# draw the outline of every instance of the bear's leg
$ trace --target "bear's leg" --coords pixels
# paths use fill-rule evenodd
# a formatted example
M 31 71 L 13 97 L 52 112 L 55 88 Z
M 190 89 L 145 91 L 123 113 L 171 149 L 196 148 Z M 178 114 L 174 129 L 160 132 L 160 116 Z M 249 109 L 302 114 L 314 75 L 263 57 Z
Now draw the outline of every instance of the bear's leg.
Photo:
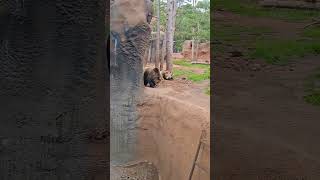
M 155 84 L 154 80 L 151 80 L 149 83 L 150 87 L 154 88 L 156 84 Z
M 148 80 L 144 80 L 144 85 L 147 86 L 148 82 Z

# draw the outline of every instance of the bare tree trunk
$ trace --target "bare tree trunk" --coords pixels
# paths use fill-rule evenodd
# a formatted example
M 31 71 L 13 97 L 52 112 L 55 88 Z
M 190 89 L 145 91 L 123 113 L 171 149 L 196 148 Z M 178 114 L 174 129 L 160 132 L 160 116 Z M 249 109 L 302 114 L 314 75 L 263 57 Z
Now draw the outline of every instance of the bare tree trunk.
M 151 55 L 152 59 L 152 63 L 154 63 L 155 65 L 156 61 L 156 40 L 153 40 L 152 47 Z
M 157 32 L 156 47 L 156 54 L 155 63 L 155 67 L 159 69 L 160 67 L 159 68 L 160 54 L 160 0 L 158 0 L 157 13 Z
M 168 8 L 167 15 L 168 18 L 167 23 L 167 42 L 166 46 L 167 56 L 167 63 L 166 67 L 168 71 L 172 73 L 172 62 L 173 44 L 174 30 L 175 30 L 174 26 L 175 26 L 176 6 L 176 0 L 168 0 L 167 3 Z
M 199 45 L 200 41 L 198 35 L 197 37 L 196 46 L 197 44 L 196 50 L 196 54 L 194 62 L 195 60 L 195 62 L 198 61 L 198 57 Z M 199 23 L 197 23 L 197 33 L 199 33 Z
M 191 42 L 191 48 L 192 46 L 191 53 L 191 61 L 194 61 L 194 37 Z
M 160 68 L 161 72 L 163 69 L 163 64 L 165 60 L 166 50 L 166 36 L 164 33 L 162 41 L 161 53 Z

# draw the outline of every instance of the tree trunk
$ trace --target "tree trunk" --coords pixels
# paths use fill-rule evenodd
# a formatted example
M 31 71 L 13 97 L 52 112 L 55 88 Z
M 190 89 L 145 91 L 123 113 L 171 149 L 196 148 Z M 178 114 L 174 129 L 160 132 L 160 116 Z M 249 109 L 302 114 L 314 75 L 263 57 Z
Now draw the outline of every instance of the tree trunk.
M 166 44 L 167 58 L 167 63 L 166 67 L 168 71 L 172 73 L 173 67 L 172 63 L 173 45 L 175 25 L 176 7 L 176 0 L 168 0 L 167 4 L 168 8 L 167 15 L 168 18 L 167 23 L 167 40 Z
M 165 33 L 163 36 L 161 49 L 161 53 L 160 68 L 161 72 L 163 69 L 163 65 L 165 60 L 166 50 L 166 38 Z
M 159 69 L 160 69 L 159 63 L 160 59 L 160 0 L 156 0 L 158 1 L 157 12 L 157 32 L 156 47 L 156 52 L 155 67 Z
M 196 44 L 197 45 L 196 49 L 195 62 L 199 61 L 198 60 L 199 48 L 199 43 L 201 42 L 197 41 Z

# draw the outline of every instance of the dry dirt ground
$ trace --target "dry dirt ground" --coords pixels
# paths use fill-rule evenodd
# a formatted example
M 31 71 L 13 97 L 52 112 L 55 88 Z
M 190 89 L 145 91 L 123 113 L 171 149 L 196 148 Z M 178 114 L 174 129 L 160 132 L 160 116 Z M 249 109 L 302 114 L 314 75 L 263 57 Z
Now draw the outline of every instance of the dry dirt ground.
M 306 103 L 303 98 L 305 79 L 314 72 L 315 68 L 320 67 L 320 57 L 309 56 L 292 62 L 285 66 L 270 65 L 260 61 L 248 62 L 240 57 L 232 58 L 222 55 L 214 57 L 214 79 L 212 92 L 214 100 L 213 104 L 214 108 L 213 116 L 214 120 L 213 145 L 213 162 L 214 170 L 213 175 L 218 179 L 242 180 L 271 179 L 320 179 L 320 108 Z M 245 17 L 224 11 L 225 12 L 215 12 L 213 21 L 217 23 L 237 23 L 249 26 L 266 26 L 273 29 L 279 36 L 294 36 L 303 25 L 299 23 L 290 23 L 279 20 L 265 18 Z
M 139 126 L 139 135 L 138 149 L 140 160 L 147 160 L 155 164 L 158 169 L 162 180 L 188 179 L 188 178 L 196 152 L 202 131 L 207 135 L 203 139 L 207 144 L 201 149 L 198 162 L 205 170 L 209 171 L 210 167 L 209 161 L 210 155 L 209 127 L 210 113 L 210 96 L 204 93 L 204 89 L 209 85 L 209 81 L 205 81 L 200 83 L 194 83 L 180 77 L 170 81 L 164 80 L 159 84 L 157 88 L 153 88 L 145 87 L 143 94 L 144 98 L 138 106 L 139 115 L 140 115 L 138 122 Z M 196 167 L 194 173 L 193 180 L 209 180 L 209 174 Z M 176 65 L 174 68 L 183 68 Z

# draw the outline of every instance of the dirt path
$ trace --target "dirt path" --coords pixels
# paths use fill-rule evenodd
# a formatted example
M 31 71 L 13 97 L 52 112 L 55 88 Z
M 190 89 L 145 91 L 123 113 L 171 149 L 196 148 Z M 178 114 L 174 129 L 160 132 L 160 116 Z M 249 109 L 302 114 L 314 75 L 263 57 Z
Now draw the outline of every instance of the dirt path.
M 309 23 L 301 22 L 289 22 L 282 20 L 274 19 L 263 17 L 251 17 L 243 16 L 226 11 L 216 11 L 214 14 L 215 21 L 217 24 L 226 22 L 228 23 L 237 24 L 243 26 L 264 27 L 270 28 L 272 31 L 277 32 L 283 36 L 291 37 L 297 35 L 298 32 L 301 31 L 304 26 Z
M 214 69 L 214 89 L 212 90 L 215 101 L 214 103 L 215 109 L 214 117 L 215 121 L 214 142 L 214 159 L 216 170 L 215 174 L 217 177 L 234 175 L 232 180 L 240 180 L 257 179 L 257 175 L 263 176 L 270 175 L 274 177 L 281 176 L 288 178 L 299 178 L 312 179 L 320 177 L 320 144 L 318 143 L 320 135 L 319 127 L 320 108 L 308 104 L 303 100 L 305 78 L 313 73 L 316 67 L 320 67 L 320 57 L 305 57 L 286 66 L 275 66 L 269 65 L 257 71 L 245 70 L 247 71 L 240 71 L 228 65 L 217 65 Z M 295 36 L 301 26 L 301 23 L 291 23 L 263 18 L 255 18 L 243 17 L 226 12 L 219 13 L 221 14 L 216 18 L 227 22 L 232 21 L 241 23 L 241 25 L 266 25 L 273 28 L 278 34 L 286 36 Z M 229 62 L 222 59 L 217 59 L 217 61 Z

